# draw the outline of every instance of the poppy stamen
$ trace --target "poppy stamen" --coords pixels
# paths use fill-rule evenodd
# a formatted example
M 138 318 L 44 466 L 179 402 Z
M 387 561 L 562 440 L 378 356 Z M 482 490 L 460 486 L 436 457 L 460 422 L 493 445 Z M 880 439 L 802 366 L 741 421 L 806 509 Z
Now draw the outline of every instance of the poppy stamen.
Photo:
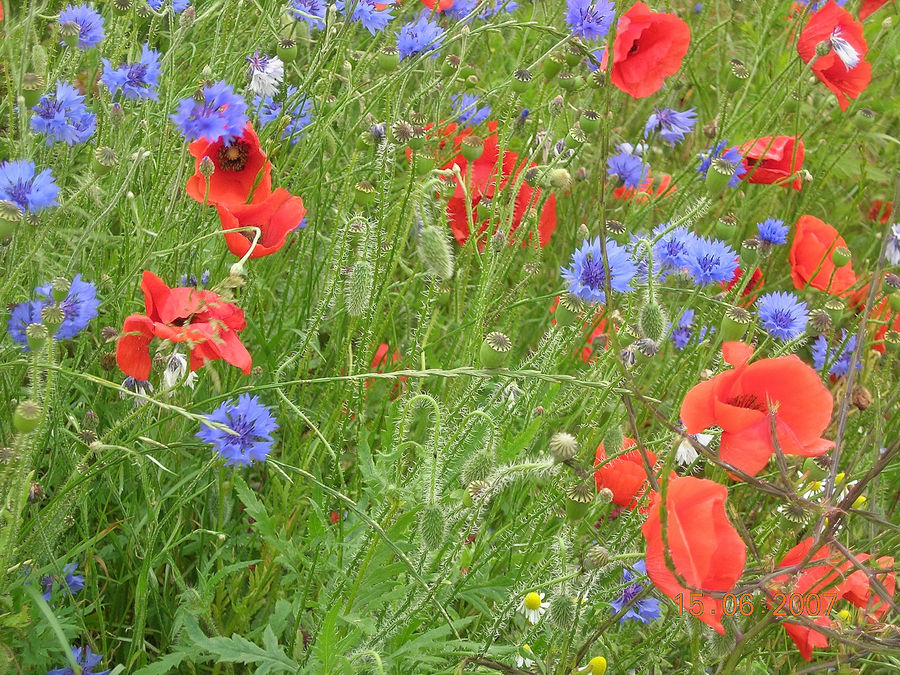
M 249 145 L 243 141 L 237 140 L 229 145 L 224 146 L 220 149 L 218 154 L 219 164 L 222 169 L 226 171 L 240 171 L 244 169 L 249 159 Z

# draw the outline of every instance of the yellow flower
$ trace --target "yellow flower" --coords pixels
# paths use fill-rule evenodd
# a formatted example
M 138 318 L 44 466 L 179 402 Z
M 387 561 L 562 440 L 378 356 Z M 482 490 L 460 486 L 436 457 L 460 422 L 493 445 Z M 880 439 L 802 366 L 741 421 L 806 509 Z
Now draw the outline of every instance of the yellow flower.
M 607 669 L 607 662 L 605 658 L 601 656 L 596 656 L 590 660 L 588 666 L 589 670 L 588 672 L 592 675 L 604 675 Z

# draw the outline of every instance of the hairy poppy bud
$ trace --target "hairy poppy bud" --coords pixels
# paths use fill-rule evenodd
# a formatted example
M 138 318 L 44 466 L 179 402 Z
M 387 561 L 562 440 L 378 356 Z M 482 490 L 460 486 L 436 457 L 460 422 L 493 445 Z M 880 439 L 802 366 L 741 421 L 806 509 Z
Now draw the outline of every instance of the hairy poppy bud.
M 473 454 L 464 464 L 461 470 L 460 477 L 462 485 L 468 485 L 474 482 L 483 481 L 490 473 L 494 469 L 495 461 L 491 453 L 487 451 L 480 451 Z
M 817 44 L 815 49 L 817 57 L 823 57 L 829 54 L 831 50 L 831 42 L 828 40 L 823 40 Z
M 585 556 L 585 567 L 589 569 L 600 569 L 604 567 L 608 564 L 609 556 L 609 551 L 604 547 L 599 545 L 595 545 L 589 548 Z
M 481 345 L 480 352 L 480 359 L 482 366 L 487 369 L 499 368 L 505 362 L 512 347 L 512 342 L 505 334 L 496 331 L 488 334 Z
M 603 445 L 607 453 L 612 454 L 617 453 L 622 446 L 624 441 L 624 436 L 621 429 L 618 424 L 611 424 L 605 432 L 602 441 Z
M 424 506 L 420 514 L 418 526 L 419 535 L 423 545 L 426 549 L 434 551 L 440 548 L 444 541 L 446 529 L 446 524 L 442 507 L 436 504 L 429 504 Z
M 652 340 L 657 341 L 661 338 L 665 329 L 666 319 L 662 310 L 657 303 L 650 301 L 645 304 L 641 311 L 640 322 L 640 327 L 643 334 Z
M 555 462 L 564 462 L 573 459 L 578 453 L 578 444 L 577 439 L 573 435 L 566 432 L 557 432 L 551 438 L 549 444 L 550 453 L 553 457 Z
M 348 315 L 356 317 L 364 314 L 369 303 L 373 279 L 372 266 L 365 260 L 359 260 L 352 267 L 346 286 L 346 296 Z
M 417 251 L 420 259 L 428 271 L 441 280 L 449 280 L 454 274 L 454 262 L 450 243 L 444 233 L 434 226 L 427 224 L 419 230 L 417 244 Z
M 31 433 L 38 425 L 42 415 L 42 407 L 37 403 L 29 399 L 18 404 L 13 415 L 13 425 L 16 430 L 21 433 Z
M 547 179 L 550 186 L 557 189 L 565 189 L 571 184 L 571 177 L 568 171 L 564 168 L 559 167 L 552 170 L 547 174 Z
M 562 631 L 568 631 L 574 622 L 575 616 L 575 605 L 573 599 L 567 595 L 563 594 L 553 595 L 551 599 L 548 613 L 549 619 L 556 628 Z
M 565 108 L 564 99 L 560 96 L 556 96 L 549 102 L 548 107 L 549 112 L 551 116 L 555 117 L 561 114 Z

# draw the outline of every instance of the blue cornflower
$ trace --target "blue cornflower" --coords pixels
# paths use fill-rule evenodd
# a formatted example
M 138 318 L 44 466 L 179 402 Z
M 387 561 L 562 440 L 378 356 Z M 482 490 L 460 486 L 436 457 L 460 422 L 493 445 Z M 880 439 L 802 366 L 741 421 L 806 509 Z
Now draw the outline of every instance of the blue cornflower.
M 91 49 L 105 38 L 104 23 L 104 17 L 95 10 L 92 5 L 86 4 L 82 5 L 68 5 L 59 15 L 59 25 L 61 29 L 65 23 L 73 23 L 78 26 L 78 47 L 83 50 Z
M 113 68 L 107 59 L 101 59 L 104 66 L 101 81 L 110 91 L 114 98 L 120 88 L 125 97 L 131 99 L 147 99 L 158 100 L 157 88 L 159 83 L 160 67 L 160 53 L 152 49 L 145 43 L 142 48 L 142 53 L 139 62 L 130 64 L 124 63 L 117 68 Z
M 389 9 L 378 9 L 374 0 L 336 0 L 335 4 L 339 12 L 347 16 L 348 7 L 352 7 L 352 14 L 349 15 L 352 22 L 359 22 L 374 36 L 378 31 L 383 31 L 393 18 L 394 18 Z
M 659 224 L 652 232 L 659 238 L 653 246 L 653 261 L 660 266 L 661 277 L 663 278 L 673 271 L 678 271 L 687 267 L 690 259 L 690 248 L 693 241 L 697 237 L 694 233 L 682 225 L 671 229 L 668 223 Z
M 614 3 L 610 0 L 566 0 L 567 8 L 565 19 L 572 34 L 586 40 L 604 40 L 609 32 L 615 13 Z
M 100 302 L 96 293 L 96 286 L 81 279 L 81 275 L 77 274 L 72 281 L 66 297 L 59 305 L 64 315 L 64 321 L 54 336 L 55 340 L 70 339 L 86 328 L 90 321 L 97 316 Z M 43 308 L 52 304 L 52 283 L 35 288 L 35 292 L 38 297 L 34 300 L 20 303 L 11 310 L 8 326 L 9 332 L 14 341 L 22 345 L 24 350 L 28 350 L 25 330 L 30 323 L 41 323 L 41 312 Z
M 31 129 L 36 133 L 46 134 L 47 145 L 51 145 L 54 141 L 62 141 L 70 146 L 87 141 L 94 133 L 96 126 L 96 116 L 88 111 L 84 103 L 84 97 L 71 85 L 58 81 L 55 93 L 45 94 L 32 109 L 35 114 L 31 119 Z
M 885 260 L 891 265 L 900 265 L 900 223 L 891 224 L 891 229 L 888 235 L 884 255 Z
M 568 282 L 568 289 L 570 293 L 577 295 L 587 302 L 605 303 L 605 275 L 600 237 L 596 237 L 593 241 L 585 240 L 580 248 L 573 253 L 570 267 L 561 269 L 563 279 Z M 622 294 L 631 290 L 630 283 L 637 273 L 637 267 L 627 248 L 613 241 L 606 241 L 607 264 L 610 275 L 610 288 Z
M 477 17 L 485 21 L 502 11 L 507 13 L 511 13 L 518 9 L 520 5 L 513 0 L 491 0 L 482 12 Z
M 0 163 L 0 199 L 14 203 L 25 213 L 37 212 L 49 207 L 57 205 L 58 188 L 49 169 L 45 169 L 35 175 L 35 163 L 24 160 L 14 160 Z
M 80 668 L 80 675 L 106 675 L 111 671 L 107 670 L 99 671 L 94 670 L 99 664 L 102 659 L 102 655 L 93 653 L 89 646 L 72 646 L 72 655 L 75 661 Z M 46 675 L 77 675 L 71 667 L 67 666 L 65 667 L 50 670 Z
M 395 33 L 397 40 L 397 46 L 401 59 L 424 53 L 434 52 L 433 57 L 437 56 L 436 50 L 442 46 L 444 31 L 440 26 L 430 20 L 431 11 L 422 11 L 417 19 L 402 26 L 399 32 Z
M 452 107 L 457 114 L 457 121 L 462 125 L 474 126 L 487 120 L 490 115 L 491 110 L 490 105 L 478 106 L 479 99 L 477 95 L 469 93 L 451 95 Z
M 227 144 L 242 133 L 248 119 L 246 114 L 247 106 L 243 98 L 234 92 L 231 86 L 223 81 L 219 81 L 202 89 L 204 98 L 203 102 L 197 102 L 193 97 L 185 98 L 179 101 L 177 112 L 169 116 L 179 128 L 187 140 L 191 141 L 202 138 L 214 143 L 221 138 L 223 143 Z
M 686 134 L 692 131 L 697 119 L 695 109 L 691 108 L 682 112 L 667 108 L 655 108 L 655 112 L 649 116 L 644 129 L 644 137 L 647 138 L 652 131 L 658 130 L 661 138 L 673 146 L 683 140 Z
M 827 4 L 827 0 L 796 0 L 802 5 L 809 5 L 812 12 L 816 12 L 822 7 Z M 838 6 L 843 6 L 848 0 L 834 0 Z
M 200 440 L 212 444 L 217 452 L 226 460 L 226 465 L 249 465 L 253 460 L 264 461 L 272 448 L 273 442 L 272 433 L 277 430 L 278 426 L 268 407 L 260 403 L 258 397 L 243 393 L 238 399 L 225 402 L 208 417 L 209 420 L 229 428 L 236 433 L 229 433 L 219 428 L 206 425 L 196 435 Z
M 696 14 L 700 14 L 703 8 L 703 7 L 702 3 L 698 2 L 697 2 L 694 7 L 694 13 Z
M 444 14 L 453 20 L 460 21 L 469 16 L 479 3 L 479 0 L 454 0 L 452 6 L 445 10 Z
M 633 565 L 634 572 L 626 568 L 623 569 L 623 584 L 631 584 L 625 588 L 621 597 L 609 603 L 616 614 L 630 603 L 644 589 L 644 585 L 640 583 L 631 583 L 637 576 L 646 574 L 645 561 L 641 560 Z M 627 618 L 648 623 L 661 617 L 661 611 L 658 599 L 645 597 L 633 603 L 620 619 L 620 623 L 624 623 Z
M 85 585 L 85 580 L 83 576 L 75 574 L 78 566 L 77 563 L 70 563 L 63 566 L 63 582 L 69 592 L 73 595 L 84 589 Z M 57 579 L 53 576 L 44 576 L 41 581 L 43 591 L 42 596 L 48 603 L 51 598 L 54 584 Z
M 626 188 L 638 188 L 649 170 L 648 166 L 638 155 L 627 152 L 622 152 L 610 156 L 607 161 L 608 167 L 608 175 L 618 177 Z
M 731 280 L 738 265 L 738 257 L 736 252 L 726 243 L 714 238 L 705 238 L 697 236 L 691 240 L 688 251 L 687 269 L 698 284 L 705 285 L 726 282 Z
M 171 0 L 171 4 L 174 12 L 179 13 L 185 10 L 190 4 L 189 0 Z M 146 0 L 148 5 L 157 12 L 162 9 L 164 0 Z
M 772 245 L 782 245 L 786 243 L 789 229 L 782 220 L 769 218 L 757 224 L 758 230 L 759 240 L 764 243 Z
M 312 29 L 323 29 L 325 25 L 326 4 L 321 0 L 291 0 L 290 14 L 298 20 L 303 21 Z
M 686 347 L 690 340 L 692 335 L 691 327 L 693 323 L 695 312 L 693 309 L 686 309 L 683 313 L 671 331 L 671 340 L 677 349 L 682 350 Z
M 605 53 L 605 48 L 600 48 L 591 52 L 593 59 L 586 59 L 585 62 L 590 73 L 592 73 L 599 69 L 599 64 L 601 64 Z
M 736 187 L 740 182 L 742 176 L 746 174 L 747 170 L 742 161 L 742 157 L 737 147 L 731 147 L 726 150 L 727 140 L 723 140 L 714 146 L 707 149 L 707 151 L 699 154 L 700 164 L 697 169 L 705 178 L 709 168 L 713 159 L 721 157 L 735 166 L 735 171 L 729 182 L 729 187 Z
M 282 139 L 290 138 L 292 144 L 296 144 L 303 136 L 303 131 L 312 121 L 312 102 L 304 96 L 298 96 L 299 89 L 292 85 L 287 88 L 286 100 L 291 109 L 288 115 L 290 121 L 282 132 Z M 255 97 L 253 105 L 259 112 L 259 119 L 264 126 L 273 122 L 283 116 L 283 102 L 267 97 Z
M 839 377 L 846 375 L 850 368 L 850 363 L 856 344 L 856 336 L 848 333 L 846 329 L 842 329 L 841 343 L 837 347 L 829 349 L 828 341 L 824 335 L 819 335 L 813 345 L 812 350 L 813 361 L 816 369 L 820 371 L 827 365 L 829 374 Z M 861 368 L 861 363 L 857 362 L 857 369 Z
M 771 292 L 760 297 L 756 303 L 760 321 L 764 329 L 773 337 L 782 341 L 787 341 L 797 337 L 805 331 L 808 318 L 807 304 L 799 300 L 794 294 L 785 292 Z

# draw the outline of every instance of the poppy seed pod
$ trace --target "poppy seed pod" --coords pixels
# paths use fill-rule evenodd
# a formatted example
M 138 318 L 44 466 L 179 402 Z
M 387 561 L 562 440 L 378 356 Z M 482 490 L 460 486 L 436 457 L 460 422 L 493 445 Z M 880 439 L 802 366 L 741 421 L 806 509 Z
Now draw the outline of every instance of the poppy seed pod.
M 45 306 L 41 311 L 41 321 L 47 328 L 51 335 L 55 335 L 66 318 L 62 309 L 56 305 Z
M 51 282 L 51 296 L 55 303 L 59 303 L 66 299 L 72 283 L 67 279 L 63 277 L 55 277 Z
M 516 93 L 523 93 L 528 89 L 533 78 L 532 73 L 526 69 L 518 69 L 513 74 L 511 86 L 512 90 Z
M 893 311 L 900 311 L 900 291 L 895 291 L 888 296 L 889 305 Z
M 16 431 L 23 433 L 29 433 L 36 429 L 40 421 L 42 414 L 42 407 L 37 403 L 29 399 L 18 404 L 13 415 L 13 425 Z
M 549 444 L 550 453 L 553 457 L 555 462 L 560 463 L 573 459 L 578 453 L 579 449 L 577 439 L 573 435 L 566 432 L 557 432 L 551 438 Z
M 70 47 L 77 47 L 78 45 L 80 34 L 80 28 L 78 23 L 74 21 L 66 21 L 59 27 L 59 36 L 66 45 Z
M 460 145 L 461 154 L 469 161 L 475 161 L 479 159 L 483 153 L 484 147 L 484 142 L 482 138 L 474 135 L 469 135 L 464 137 Z
M 565 326 L 573 324 L 584 311 L 584 302 L 579 296 L 568 293 L 561 296 L 554 313 L 554 317 L 558 325 Z
M 717 158 L 712 160 L 706 178 L 706 186 L 708 195 L 713 198 L 720 196 L 728 186 L 730 181 L 735 174 L 736 168 L 734 164 L 723 158 Z
M 45 80 L 41 75 L 34 73 L 24 73 L 22 83 L 22 96 L 27 107 L 32 107 L 36 105 L 40 99 L 41 93 L 45 87 Z
M 407 143 L 410 148 L 414 150 L 422 149 L 425 145 L 427 137 L 427 132 L 423 126 L 419 125 L 413 125 L 411 132 L 410 137 Z
M 844 312 L 847 304 L 838 298 L 832 298 L 825 302 L 824 308 L 833 321 L 834 325 L 839 325 L 843 318 Z
M 871 109 L 863 108 L 858 110 L 853 120 L 855 126 L 860 130 L 868 130 L 873 124 L 877 115 Z
M 27 325 L 25 331 L 26 337 L 26 341 L 30 350 L 34 353 L 40 352 L 49 337 L 49 331 L 45 325 L 37 323 L 32 323 Z
M 749 328 L 752 320 L 750 313 L 745 308 L 734 306 L 730 306 L 725 311 L 722 318 L 719 329 L 719 337 L 723 342 L 727 342 L 741 339 Z
M 420 538 L 424 548 L 434 551 L 440 548 L 444 541 L 446 529 L 446 524 L 442 507 L 437 504 L 429 504 L 424 507 L 419 517 L 418 529 Z
M 445 281 L 453 277 L 454 269 L 454 261 L 450 243 L 447 237 L 436 227 L 426 224 L 419 230 L 417 242 L 417 251 L 421 261 L 428 271 L 438 278 Z
M 546 79 L 549 80 L 553 79 L 562 69 L 565 63 L 565 60 L 563 56 L 557 52 L 553 52 L 543 63 L 543 72 Z
M 93 166 L 94 170 L 97 175 L 104 175 L 114 168 L 118 165 L 118 158 L 114 150 L 106 146 L 96 148 L 93 154 Z
M 884 346 L 893 353 L 900 352 L 900 332 L 893 330 L 887 330 L 883 339 Z
M 399 52 L 396 47 L 390 45 L 382 48 L 379 53 L 377 59 L 378 68 L 385 72 L 390 72 L 397 68 L 400 59 Z
M 589 109 L 582 112 L 579 121 L 581 129 L 586 133 L 593 133 L 599 130 L 601 118 L 598 112 Z
M 601 569 L 607 565 L 609 560 L 609 552 L 605 547 L 598 545 L 594 545 L 588 549 L 584 559 L 585 567 L 588 569 L 596 570 Z
M 569 520 L 573 522 L 583 519 L 587 513 L 593 501 L 596 490 L 593 485 L 587 484 L 580 484 L 569 487 L 565 492 L 566 499 L 565 506 L 566 515 Z
M 815 336 L 827 333 L 832 329 L 833 323 L 829 314 L 824 309 L 816 308 L 810 311 L 806 330 L 809 335 Z
M 851 261 L 852 255 L 849 249 L 843 246 L 838 246 L 833 251 L 831 257 L 834 264 L 839 267 L 845 265 Z
M 293 62 L 297 58 L 298 50 L 297 44 L 295 40 L 288 38 L 284 38 L 279 41 L 276 47 L 276 55 L 286 64 Z
M 488 334 L 485 338 L 481 346 L 479 354 L 482 367 L 489 369 L 499 368 L 506 360 L 512 347 L 512 342 L 506 335 L 498 331 L 495 331 Z
M 579 127 L 577 126 L 570 129 L 565 138 L 565 145 L 571 149 L 578 149 L 585 143 L 586 139 L 585 132 Z
M 582 62 L 582 51 L 579 47 L 577 38 L 575 38 L 575 42 L 569 44 L 564 56 L 567 67 L 573 68 Z
M 454 74 L 459 70 L 461 61 L 459 57 L 454 54 L 449 54 L 443 61 L 441 67 L 441 74 L 446 77 Z
M 749 73 L 742 61 L 736 59 L 732 59 L 729 64 L 730 68 L 730 76 L 726 82 L 726 90 L 733 94 L 746 84 L 749 78 Z
M 563 72 L 558 75 L 557 80 L 560 86 L 563 90 L 571 92 L 578 88 L 580 82 L 580 78 L 573 74 L 568 72 Z
M 118 14 L 126 14 L 131 7 L 131 0 L 113 0 L 112 4 L 114 12 Z
M 355 199 L 357 203 L 362 206 L 370 205 L 374 202 L 376 190 L 370 181 L 361 181 L 355 184 Z
M 465 490 L 463 499 L 464 505 L 470 507 L 481 502 L 487 495 L 490 485 L 487 481 L 481 480 L 476 480 L 469 483 Z

